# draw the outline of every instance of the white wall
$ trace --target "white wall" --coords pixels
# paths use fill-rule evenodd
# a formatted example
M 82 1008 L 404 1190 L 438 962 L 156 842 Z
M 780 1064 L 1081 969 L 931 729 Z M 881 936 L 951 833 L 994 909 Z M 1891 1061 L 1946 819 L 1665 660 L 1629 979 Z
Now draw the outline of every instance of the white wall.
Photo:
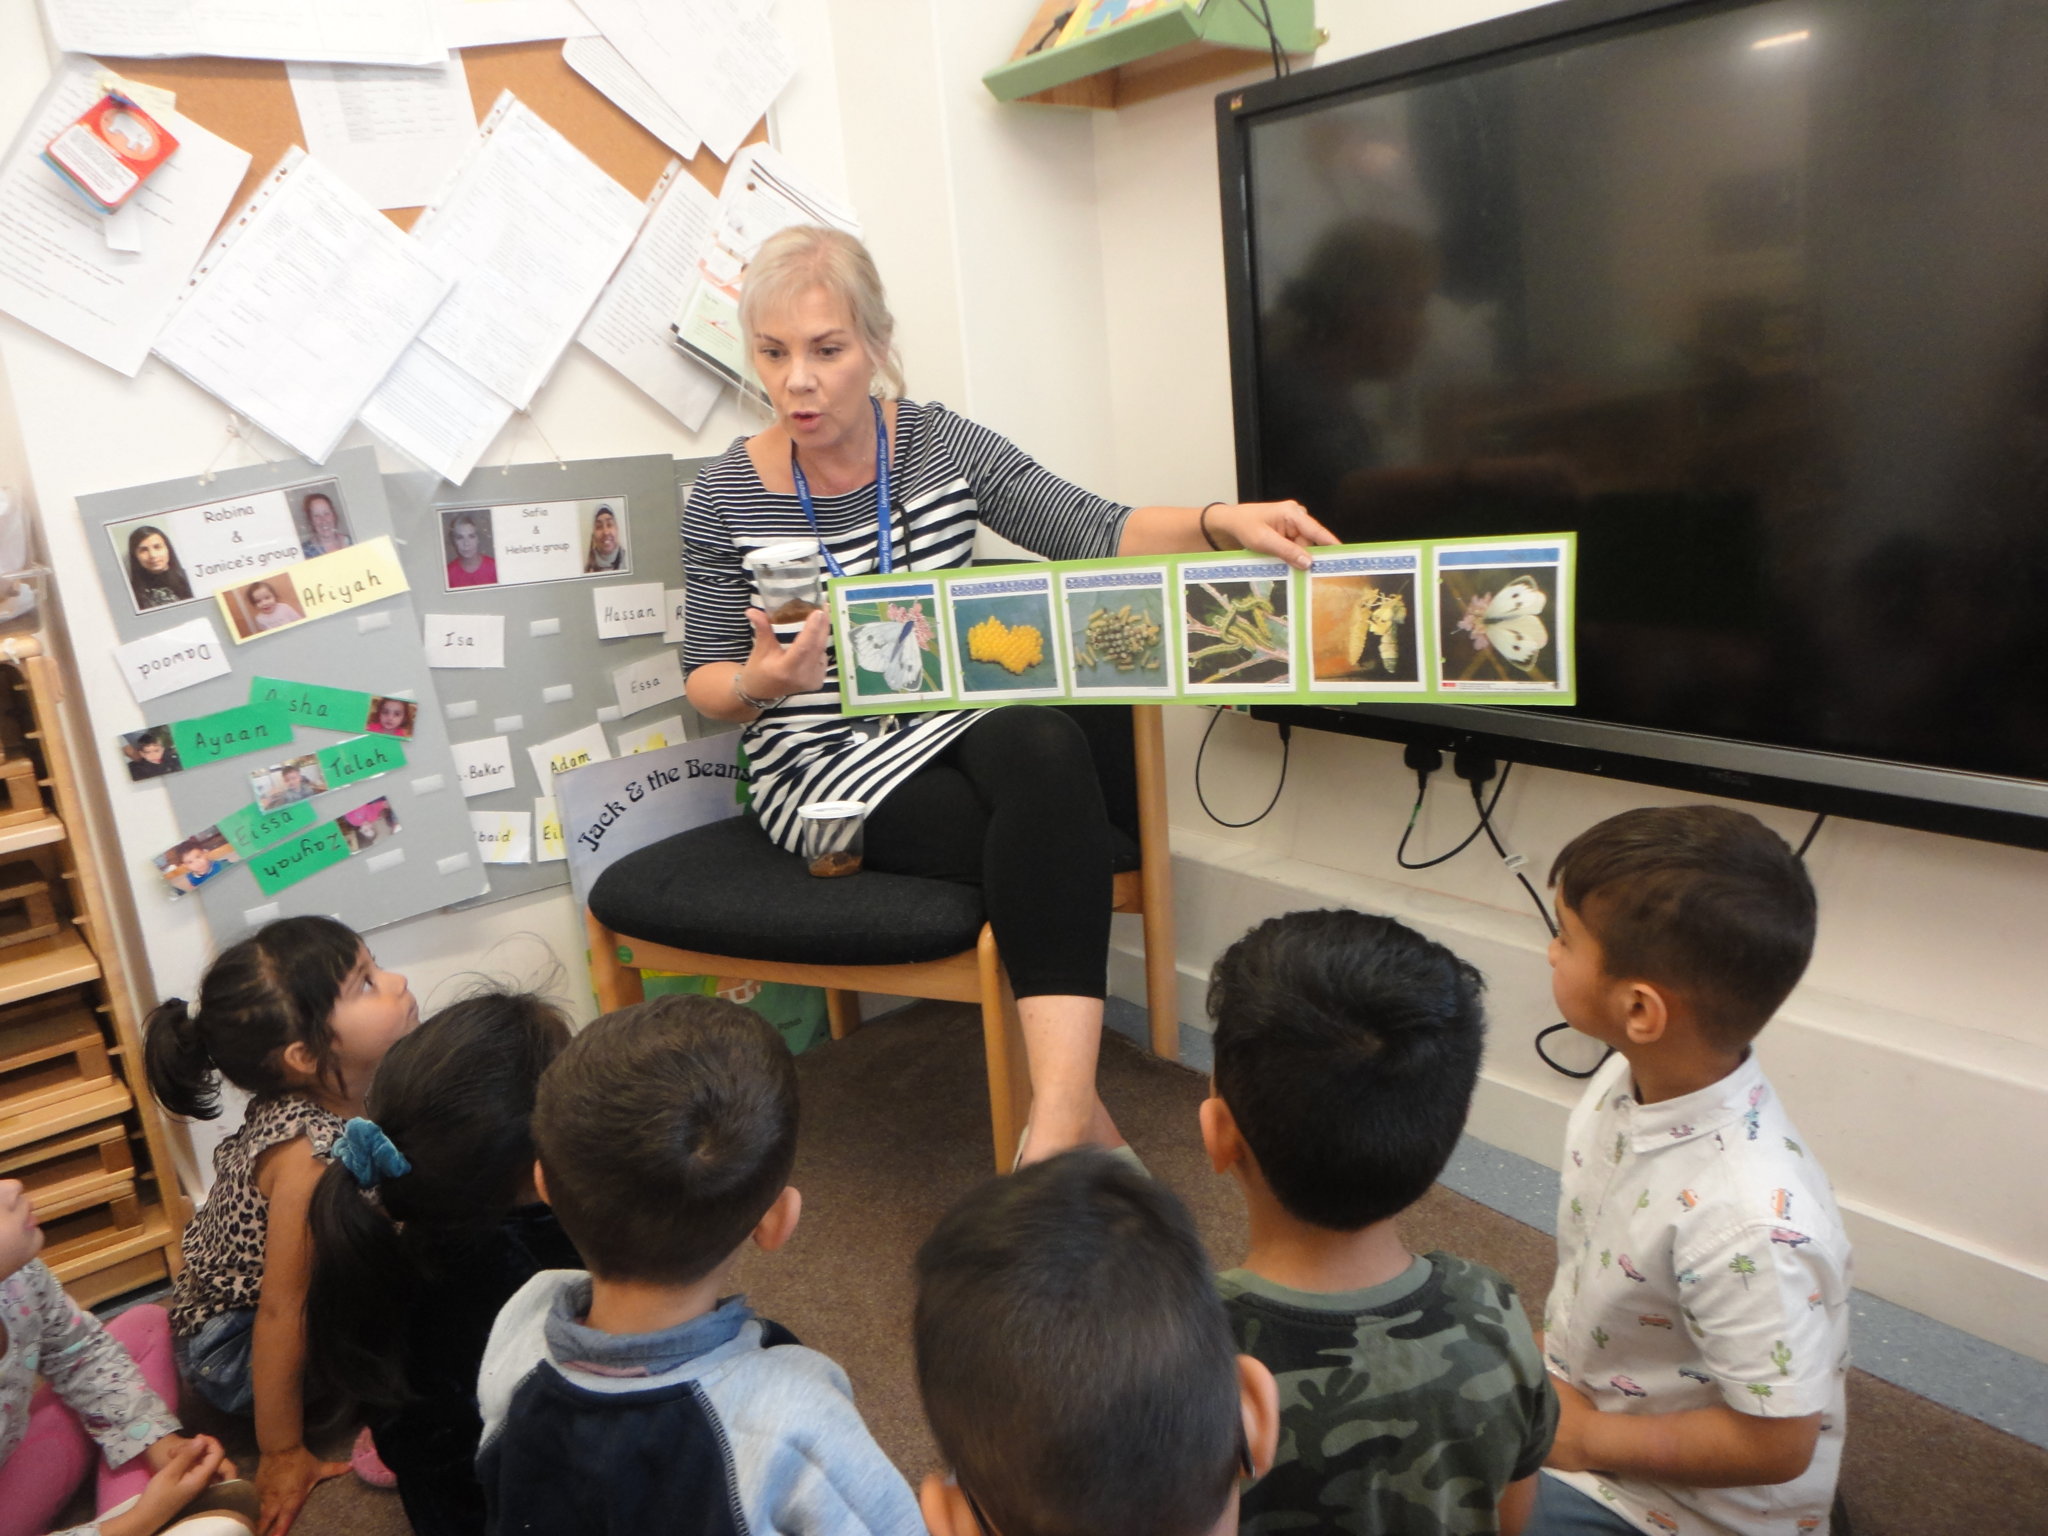
M 1867 1289 L 2024 1352 L 2048 1360 L 2048 1206 L 2027 1175 L 2048 1153 L 2048 856 L 1864 824 L 1831 821 L 1809 856 L 1821 900 L 1822 930 L 1810 976 L 1763 1038 L 1763 1058 L 1833 1178 L 1858 1244 L 1858 1279 Z M 1494 1040 L 1471 1128 L 1478 1137 L 1553 1165 L 1573 1085 L 1540 1066 L 1528 1040 L 1554 1019 L 1543 954 L 1546 935 L 1524 894 L 1492 856 L 1475 851 L 1423 875 L 1398 870 L 1393 857 L 1415 788 L 1397 747 L 1297 731 L 1287 790 L 1273 816 L 1248 831 L 1227 832 L 1205 818 L 1192 793 L 1192 752 L 1206 712 L 1180 711 L 1173 723 L 1182 1018 L 1201 1022 L 1202 981 L 1217 952 L 1254 920 L 1301 905 L 1339 902 L 1394 913 L 1460 949 L 1490 975 Z M 1094 119 L 1116 466 L 1105 491 L 1129 499 L 1211 500 L 1234 486 L 1212 102 L 1194 91 Z M 1498 816 L 1508 842 L 1540 870 L 1568 837 L 1608 813 L 1681 797 L 1574 775 L 1517 769 Z M 1328 61 L 1527 7 L 1497 0 L 1319 0 Z M 1202 783 L 1219 815 L 1241 820 L 1265 804 L 1280 762 L 1272 728 L 1231 716 L 1217 726 Z M 1446 772 L 1433 787 L 1416 846 L 1433 851 L 1451 847 L 1472 824 L 1465 788 Z M 1759 808 L 1765 822 L 1796 839 L 1808 818 Z M 1134 951 L 1119 956 L 1118 977 L 1136 986 Z
M 1234 486 L 1211 98 L 1201 90 L 1107 115 L 996 105 L 979 84 L 980 71 L 1009 54 L 1031 5 L 915 0 L 781 0 L 776 12 L 802 45 L 805 69 L 775 111 L 778 143 L 859 209 L 890 282 L 914 393 L 966 409 L 1080 482 L 1133 501 L 1207 502 Z M 1860 1244 L 1859 1280 L 1874 1292 L 2048 1360 L 2048 1206 L 2026 1182 L 2048 1153 L 2048 857 L 1859 824 L 1831 823 L 1811 855 L 1824 919 L 1810 978 L 1766 1037 L 1765 1058 L 1835 1180 Z M 1392 863 L 1413 787 L 1392 747 L 1298 732 L 1287 791 L 1271 818 L 1243 833 L 1216 829 L 1194 804 L 1190 769 L 1204 711 L 1173 720 L 1182 1018 L 1201 1020 L 1201 982 L 1216 954 L 1255 919 L 1300 905 L 1341 902 L 1395 913 L 1453 944 L 1489 973 L 1496 1038 L 1472 1124 L 1482 1139 L 1552 1162 L 1572 1087 L 1534 1061 L 1527 1036 L 1552 1018 L 1540 924 L 1507 874 L 1475 852 L 1418 877 Z M 223 408 L 156 363 L 128 382 L 0 318 L 0 409 L 12 394 L 20 446 L 0 431 L 0 477 L 24 480 L 39 504 L 97 736 L 146 723 L 104 660 L 113 635 L 72 504 L 76 494 L 200 472 L 222 440 Z M 536 405 L 535 420 L 564 455 L 715 452 L 751 423 L 726 405 L 694 439 L 587 356 L 573 351 Z M 410 971 L 423 997 L 514 934 L 532 932 L 569 965 L 582 998 L 581 935 L 566 896 L 544 896 L 402 924 L 376 937 L 381 957 Z M 1570 835 L 1605 814 L 1666 796 L 1601 781 L 1524 769 L 1501 801 L 1504 835 L 1539 867 Z M 1498 0 L 1321 0 L 1334 58 L 1522 8 Z M 1230 716 L 1215 731 L 1203 781 L 1218 812 L 1236 819 L 1263 805 L 1279 763 L 1270 728 Z M 47 73 L 33 0 L 0 0 L 0 132 L 11 134 Z M 196 912 L 142 899 L 144 953 L 159 992 L 190 990 L 212 939 Z M 176 831 L 160 793 L 118 785 L 110 799 L 126 847 L 165 847 Z M 1446 773 L 1417 829 L 1422 848 L 1445 849 L 1469 828 L 1469 805 Z M 491 457 L 536 457 L 539 442 L 516 422 Z M 1128 951 L 1115 964 L 1120 990 L 1141 991 Z M 1769 824 L 1797 835 L 1804 818 L 1764 809 Z

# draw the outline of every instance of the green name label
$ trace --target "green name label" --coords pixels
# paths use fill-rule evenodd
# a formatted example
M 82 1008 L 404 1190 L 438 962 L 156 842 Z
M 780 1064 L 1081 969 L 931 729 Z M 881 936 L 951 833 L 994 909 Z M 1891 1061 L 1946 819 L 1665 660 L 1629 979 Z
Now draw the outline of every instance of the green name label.
M 229 841 L 237 857 L 245 860 L 290 834 L 310 827 L 319 817 L 310 801 L 301 801 L 268 812 L 253 804 L 218 819 L 218 829 Z
M 291 719 L 283 707 L 272 702 L 237 707 L 209 715 L 173 722 L 171 728 L 174 746 L 185 769 L 251 752 L 274 749 L 289 743 L 293 737 Z
M 295 725 L 341 732 L 360 732 L 366 728 L 372 694 L 257 676 L 251 683 L 250 700 L 252 704 L 269 703 L 281 706 Z
M 322 749 L 316 755 L 329 787 L 333 788 L 371 778 L 407 766 L 403 740 L 377 735 L 365 735 L 355 739 Z
M 274 895 L 308 876 L 346 860 L 351 852 L 338 826 L 330 821 L 249 860 L 249 865 L 264 895 Z

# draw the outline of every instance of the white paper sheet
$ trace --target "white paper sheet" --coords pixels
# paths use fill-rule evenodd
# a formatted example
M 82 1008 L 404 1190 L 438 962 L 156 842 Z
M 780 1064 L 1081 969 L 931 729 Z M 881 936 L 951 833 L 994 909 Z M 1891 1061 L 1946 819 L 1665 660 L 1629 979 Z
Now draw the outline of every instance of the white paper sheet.
M 446 45 L 452 49 L 591 35 L 595 27 L 570 0 L 438 0 L 439 22 Z
M 687 730 L 680 714 L 664 717 L 642 726 L 619 732 L 617 739 L 617 753 L 622 757 L 681 743 L 687 740 Z
M 477 123 L 461 55 L 451 53 L 439 67 L 401 68 L 294 62 L 286 67 L 308 150 L 378 209 L 423 207 L 435 201 L 476 139 Z
M 566 40 L 562 53 L 563 60 L 596 89 L 685 160 L 694 158 L 702 146 L 701 136 L 603 36 L 588 36 Z
M 502 668 L 504 664 L 504 618 L 502 614 L 428 614 L 422 614 L 423 644 L 428 666 L 434 668 Z M 452 705 L 448 711 L 449 718 L 456 718 Z
M 665 604 L 662 584 L 656 582 L 647 584 L 615 585 L 594 588 L 591 593 L 598 639 L 611 639 L 650 634 L 661 634 L 665 627 Z
M 61 51 L 135 57 L 203 55 L 248 58 L 421 65 L 434 63 L 445 53 L 433 0 L 327 0 L 313 5 L 301 0 L 42 0 L 53 44 Z
M 590 763 L 611 760 L 611 751 L 601 725 L 595 723 L 527 749 L 537 779 L 544 790 L 553 795 L 553 775 Z
M 579 342 L 653 399 L 691 431 L 699 431 L 725 385 L 722 377 L 676 347 L 669 327 L 684 294 L 697 279 L 698 261 L 717 217 L 718 199 L 673 161 L 650 199 L 651 210 L 641 233 L 576 338 Z
M 530 812 L 473 811 L 469 813 L 473 833 L 477 840 L 479 860 L 486 864 L 524 864 L 532 861 L 532 818 Z
M 112 657 L 138 704 L 233 671 L 212 621 L 202 617 L 115 648 Z
M 664 589 L 665 619 L 663 638 L 666 643 L 681 644 L 685 638 L 684 628 L 686 613 L 686 588 Z
M 459 171 L 445 200 L 421 218 L 413 235 L 458 273 L 457 285 L 423 332 L 419 340 L 520 410 L 526 408 L 625 255 L 641 225 L 642 205 L 530 109 L 505 92 L 487 119 L 485 136 Z
M 294 147 L 265 183 L 251 209 L 205 257 L 154 350 L 166 361 L 235 410 L 315 462 L 324 462 L 375 389 L 447 293 L 451 280 L 410 239 L 317 160 Z
M 249 166 L 248 154 L 176 113 L 163 124 L 180 142 L 179 150 L 133 195 L 144 225 L 141 253 L 125 254 L 109 250 L 100 220 L 39 157 L 51 137 L 100 99 L 99 65 L 88 59 L 65 59 L 0 168 L 0 310 L 125 375 L 136 375 Z
M 513 787 L 516 780 L 509 738 L 500 735 L 469 742 L 451 743 L 450 749 L 454 759 L 463 797 L 469 798 Z
M 408 347 L 360 413 L 363 424 L 392 446 L 452 483 L 464 481 L 514 412 L 514 407 L 437 353 L 417 342 Z
M 791 78 L 798 62 L 795 51 L 758 0 L 579 0 L 584 11 L 604 35 L 699 134 L 718 160 L 727 161 Z
M 621 715 L 629 715 L 658 705 L 682 700 L 685 696 L 685 684 L 677 651 L 669 649 L 613 670 L 612 679 Z
M 535 862 L 563 861 L 567 859 L 567 850 L 558 805 L 553 797 L 537 797 L 533 800 L 536 835 Z
M 743 389 L 758 393 L 759 387 L 748 366 L 738 320 L 740 286 L 745 267 L 763 242 L 781 229 L 800 224 L 831 225 L 858 236 L 860 227 L 852 212 L 808 184 L 792 162 L 766 144 L 755 143 L 740 151 L 729 169 L 722 188 L 718 220 L 700 258 L 696 280 L 686 292 L 673 328 L 683 349 Z

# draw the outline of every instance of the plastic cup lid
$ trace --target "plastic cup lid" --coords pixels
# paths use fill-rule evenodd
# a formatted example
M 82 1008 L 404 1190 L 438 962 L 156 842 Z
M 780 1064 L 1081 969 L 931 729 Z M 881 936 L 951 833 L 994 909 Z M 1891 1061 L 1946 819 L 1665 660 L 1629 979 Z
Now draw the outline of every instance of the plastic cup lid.
M 816 820 L 837 819 L 864 816 L 866 805 L 862 802 L 845 801 L 841 802 L 816 802 L 799 807 L 797 813 L 800 818 Z
M 742 564 L 749 568 L 820 561 L 819 546 L 814 542 L 792 541 L 757 549 L 743 557 Z

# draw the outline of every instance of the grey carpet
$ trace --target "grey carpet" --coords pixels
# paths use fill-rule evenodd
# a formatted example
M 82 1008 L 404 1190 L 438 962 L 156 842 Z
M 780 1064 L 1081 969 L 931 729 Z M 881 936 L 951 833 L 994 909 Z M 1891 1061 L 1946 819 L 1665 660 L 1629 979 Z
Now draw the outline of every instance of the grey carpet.
M 801 1058 L 805 1127 L 795 1178 L 805 1198 L 801 1229 L 784 1252 L 749 1259 L 740 1278 L 756 1307 L 844 1365 L 879 1443 L 914 1480 L 934 1465 L 934 1449 L 918 1408 L 907 1351 L 910 1255 L 945 1207 L 991 1171 L 978 1022 L 966 1008 L 921 1004 Z M 1857 1536 L 2034 1536 L 2048 1527 L 2048 1452 L 1857 1371 L 1850 1385 L 1850 1426 L 1843 1486 Z M 1200 1151 L 1194 1117 L 1206 1085 L 1196 1074 L 1156 1061 L 1113 1035 L 1106 1041 L 1100 1079 L 1104 1098 L 1154 1174 L 1187 1200 L 1219 1266 L 1241 1257 L 1245 1221 L 1233 1184 L 1210 1173 Z M 1508 1275 L 1536 1315 L 1552 1276 L 1553 1250 L 1547 1235 L 1439 1187 L 1403 1219 L 1410 1247 L 1455 1251 Z M 296 1528 L 301 1536 L 406 1536 L 397 1496 L 373 1490 L 349 1477 L 319 1488 Z

